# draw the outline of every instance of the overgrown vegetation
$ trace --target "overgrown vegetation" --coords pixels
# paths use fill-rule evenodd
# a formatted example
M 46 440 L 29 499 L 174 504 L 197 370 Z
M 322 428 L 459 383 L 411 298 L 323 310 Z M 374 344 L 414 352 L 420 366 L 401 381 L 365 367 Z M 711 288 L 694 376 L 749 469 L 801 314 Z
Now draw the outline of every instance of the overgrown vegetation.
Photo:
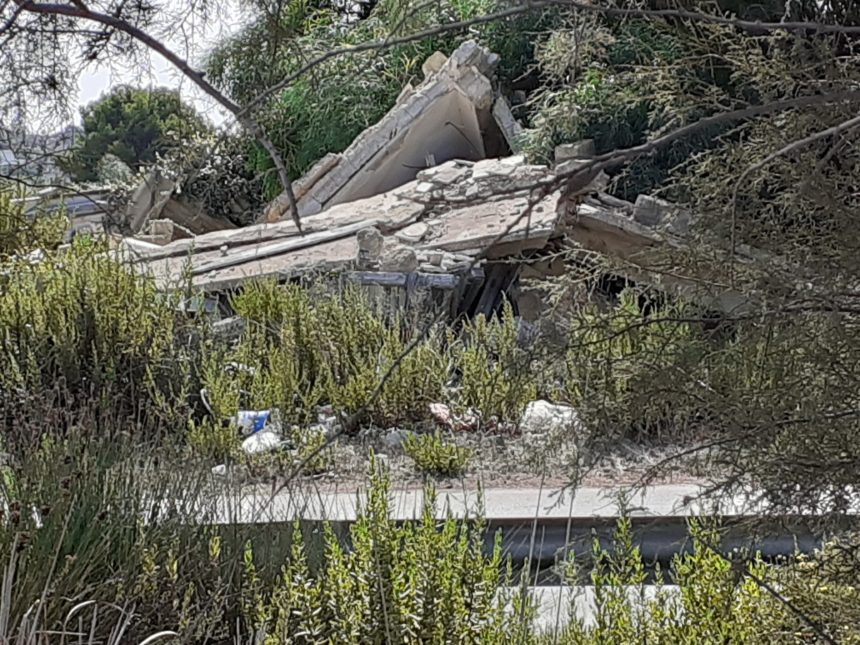
M 50 217 L 40 213 L 37 218 L 26 215 L 23 200 L 27 194 L 23 191 L 16 190 L 11 186 L 0 185 L 0 259 L 12 256 L 22 256 L 36 249 L 55 249 L 62 241 L 68 222 L 62 213 Z
M 173 642 L 200 643 L 266 642 L 423 643 L 459 642 L 540 644 L 678 642 L 715 643 L 806 643 L 816 632 L 765 591 L 756 580 L 780 586 L 796 607 L 808 612 L 846 643 L 860 638 L 853 615 L 842 613 L 857 598 L 852 579 L 843 579 L 838 558 L 854 558 L 850 544 L 834 543 L 824 552 L 781 567 L 767 566 L 754 558 L 749 577 L 719 553 L 719 533 L 693 525 L 694 552 L 676 557 L 669 569 L 659 575 L 656 589 L 646 590 L 649 578 L 627 521 L 622 521 L 610 550 L 595 544 L 590 564 L 567 567 L 571 584 L 588 575 L 593 586 L 593 620 L 572 619 L 558 634 L 539 635 L 534 628 L 535 605 L 518 590 L 498 543 L 487 553 L 483 523 L 436 519 L 439 508 L 430 489 L 420 519 L 415 523 L 395 522 L 390 511 L 390 481 L 384 471 L 375 470 L 367 501 L 349 533 L 349 549 L 330 526 L 317 533 L 300 524 L 274 535 L 270 528 L 207 526 L 187 519 L 209 517 L 212 510 L 200 505 L 203 480 L 186 459 L 182 470 L 164 470 L 176 455 L 156 449 L 142 459 L 137 447 L 125 442 L 105 443 L 74 434 L 61 442 L 47 441 L 13 466 L 15 485 L 2 487 L 6 504 L 0 550 L 6 580 L 15 581 L 0 598 L 5 618 L 2 637 L 35 644 L 50 633 L 84 634 L 85 642 L 137 642 L 166 628 L 180 634 Z M 83 423 L 95 421 L 93 406 L 77 420 Z
M 608 427 L 617 427 L 636 436 L 669 437 L 677 440 L 684 436 L 685 427 L 693 413 L 675 391 L 658 392 L 653 386 L 656 374 L 667 375 L 665 380 L 671 381 L 673 371 L 700 364 L 706 352 L 718 350 L 720 343 L 707 343 L 705 333 L 684 320 L 695 319 L 695 309 L 686 317 L 683 306 L 670 304 L 654 307 L 647 316 L 643 315 L 636 289 L 627 289 L 621 293 L 617 306 L 602 312 L 594 305 L 586 306 L 572 322 L 571 341 L 566 360 L 565 395 L 574 406 L 593 423 Z
M 154 163 L 159 156 L 184 145 L 185 139 L 204 132 L 208 126 L 200 115 L 191 107 L 182 101 L 178 91 L 163 88 L 147 89 L 120 86 L 81 110 L 83 137 L 63 161 L 63 168 L 78 182 L 104 181 L 112 178 L 104 176 L 103 167 L 107 157 L 112 157 L 125 165 L 132 173 Z
M 387 482 L 379 478 L 347 551 L 327 531 L 321 553 L 308 535 L 293 531 L 290 547 L 239 528 L 216 530 L 198 522 L 200 493 L 203 473 L 218 459 L 254 468 L 314 472 L 326 467 L 328 436 L 311 427 L 324 403 L 355 433 L 362 427 L 426 422 L 427 403 L 440 401 L 479 420 L 481 429 L 516 423 L 526 403 L 538 396 L 573 404 L 584 421 L 583 465 L 623 439 L 681 442 L 680 455 L 699 453 L 715 480 L 711 493 L 754 489 L 775 510 L 822 512 L 838 518 L 853 507 L 860 460 L 857 340 L 857 36 L 834 27 L 859 24 L 851 2 L 684 3 L 692 10 L 738 12 L 755 20 L 824 22 L 835 29 L 780 29 L 635 13 L 664 3 L 618 4 L 636 12 L 551 11 L 475 25 L 468 33 L 503 56 L 498 82 L 529 126 L 523 144 L 531 159 L 549 161 L 557 144 L 592 137 L 599 153 L 640 144 L 707 117 L 753 106 L 752 118 L 724 119 L 636 160 L 615 178 L 614 192 L 624 198 L 659 192 L 681 202 L 696 215 L 686 250 L 642 256 L 614 270 L 638 275 L 702 303 L 718 292 L 722 320 L 679 301 L 642 308 L 639 290 L 623 293 L 618 304 L 576 302 L 559 350 L 521 346 L 511 308 L 498 318 L 469 320 L 460 335 L 438 328 L 423 336 L 405 321 L 381 314 L 356 291 L 260 283 L 233 301 L 249 325 L 235 344 L 212 338 L 208 323 L 187 318 L 145 278 L 133 275 L 92 242 L 54 253 L 61 221 L 30 220 L 7 195 L 0 195 L 0 412 L 5 462 L 0 558 L 9 565 L 0 597 L 0 637 L 24 642 L 65 630 L 70 614 L 94 643 L 138 640 L 165 627 L 178 630 L 180 642 L 296 642 L 539 642 L 523 600 L 508 614 L 497 600 L 499 554 L 481 555 L 479 531 L 426 517 L 418 526 L 396 524 L 384 511 Z M 573 623 L 549 643 L 753 643 L 858 642 L 856 537 L 843 532 L 818 555 L 773 567 L 746 553 L 731 563 L 717 553 L 715 532 L 696 528 L 695 554 L 679 556 L 659 580 L 679 586 L 645 598 L 645 569 L 624 523 L 612 553 L 594 548 L 595 624 Z M 412 42 L 327 59 L 265 101 L 258 115 L 296 177 L 326 153 L 341 150 L 389 107 L 406 83 L 418 81 L 421 62 L 436 49 L 448 53 L 464 33 L 440 34 Z M 256 3 L 254 24 L 213 52 L 208 77 L 241 104 L 330 50 L 476 17 L 506 6 L 482 1 L 416 5 L 384 0 L 351 27 L 328 5 Z M 108 31 L 81 33 L 70 48 L 62 33 L 75 25 L 35 15 L 49 6 L 11 3 L 4 18 L 1 76 L 26 92 L 63 90 L 62 51 L 115 52 L 123 49 Z M 214 141 L 185 155 L 166 131 L 189 120 L 159 127 L 177 159 L 198 166 L 202 155 L 212 163 L 182 181 L 209 206 L 234 202 L 238 221 L 250 221 L 264 199 L 281 190 L 258 143 L 231 138 L 221 158 L 208 157 Z M 293 449 L 249 460 L 241 456 L 237 428 L 224 421 L 246 407 L 278 410 Z M 133 144 L 101 141 L 111 115 L 97 116 L 94 149 L 145 164 L 166 151 L 153 144 L 151 115 L 135 98 L 126 112 L 132 125 L 145 121 Z M 420 468 L 437 474 L 463 471 L 466 454 L 436 434 L 406 440 Z M 158 17 L 136 6 L 113 2 L 116 14 L 146 26 Z M 22 106 L 13 88 L 0 110 Z M 46 251 L 38 264 L 21 257 L 34 248 Z M 761 107 L 801 99 L 790 109 Z M 249 368 L 224 371 L 229 361 Z M 222 172 L 236 181 L 218 186 Z M 211 416 L 199 399 L 206 390 Z
M 419 434 L 411 433 L 406 436 L 403 443 L 404 452 L 413 460 L 417 469 L 426 474 L 448 477 L 456 477 L 462 475 L 467 467 L 472 454 L 470 449 L 458 445 L 454 442 L 444 439 L 438 432 L 434 434 Z

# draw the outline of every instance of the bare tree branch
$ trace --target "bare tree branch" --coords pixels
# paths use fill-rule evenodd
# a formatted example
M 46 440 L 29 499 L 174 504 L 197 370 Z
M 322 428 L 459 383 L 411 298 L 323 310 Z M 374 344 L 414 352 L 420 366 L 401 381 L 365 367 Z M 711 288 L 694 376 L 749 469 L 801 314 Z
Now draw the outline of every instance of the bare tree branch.
M 846 131 L 860 126 L 860 116 L 856 116 L 829 128 L 814 133 L 808 136 L 789 143 L 770 154 L 760 161 L 748 167 L 740 176 L 735 184 L 732 193 L 731 218 L 731 234 L 730 238 L 731 250 L 731 258 L 735 258 L 736 245 L 737 201 L 739 190 L 749 176 L 768 165 L 775 160 L 823 139 L 837 136 Z
M 708 23 L 737 28 L 746 31 L 800 31 L 821 34 L 837 34 L 860 35 L 860 26 L 852 26 L 805 21 L 789 21 L 771 22 L 753 21 L 703 12 L 678 9 L 648 9 L 609 7 L 569 0 L 546 0 L 546 4 L 570 8 L 586 12 L 598 13 L 612 17 L 673 18 Z
M 600 6 L 569 0 L 525 0 L 520 4 L 470 19 L 443 24 L 398 37 L 393 37 L 330 50 L 309 62 L 271 87 L 267 88 L 243 108 L 243 113 L 253 111 L 274 94 L 285 88 L 312 69 L 334 58 L 374 50 L 383 51 L 389 48 L 495 21 L 550 7 L 558 7 L 611 16 L 648 18 L 676 18 L 723 25 L 746 30 L 800 30 L 832 34 L 836 33 L 860 35 L 860 26 L 856 27 L 812 22 L 782 22 L 778 23 L 751 21 L 693 11 L 675 10 L 628 9 Z

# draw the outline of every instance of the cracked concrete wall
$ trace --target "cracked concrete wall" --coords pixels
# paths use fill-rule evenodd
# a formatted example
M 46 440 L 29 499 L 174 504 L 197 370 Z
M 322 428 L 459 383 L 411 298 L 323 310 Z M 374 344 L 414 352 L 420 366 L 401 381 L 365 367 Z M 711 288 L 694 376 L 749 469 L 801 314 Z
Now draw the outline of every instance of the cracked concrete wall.
M 483 123 L 492 118 L 494 91 L 489 76 L 498 64 L 499 57 L 472 41 L 465 41 L 443 64 L 435 54 L 426 67 L 429 75 L 418 87 L 404 90 L 394 107 L 377 123 L 362 132 L 343 153 L 327 155 L 294 185 L 300 216 L 312 215 L 334 205 L 372 196 L 395 188 L 411 181 L 420 170 L 454 159 L 478 160 L 486 157 Z M 274 222 L 288 215 L 289 205 L 285 195 L 280 195 L 267 210 L 262 221 Z
M 352 201 L 382 193 L 412 181 L 418 172 L 430 166 L 437 165 L 453 159 L 460 159 L 476 161 L 485 158 L 485 150 L 473 103 L 459 91 L 450 91 L 447 95 L 435 101 L 420 113 L 420 117 L 388 143 L 379 153 L 357 171 L 335 195 L 327 202 L 326 206 Z

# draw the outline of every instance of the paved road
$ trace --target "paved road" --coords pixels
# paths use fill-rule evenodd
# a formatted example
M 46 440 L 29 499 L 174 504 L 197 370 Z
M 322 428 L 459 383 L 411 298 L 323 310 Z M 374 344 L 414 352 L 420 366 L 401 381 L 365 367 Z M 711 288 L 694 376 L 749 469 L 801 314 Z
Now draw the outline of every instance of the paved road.
M 624 489 L 580 488 L 573 493 L 544 489 L 489 489 L 480 494 L 474 491 L 439 491 L 436 515 L 441 518 L 448 513 L 458 518 L 474 517 L 480 508 L 485 519 L 502 521 L 531 521 L 537 518 L 541 520 L 615 518 L 620 516 L 619 496 Z M 220 523 L 248 523 L 287 522 L 297 517 L 309 520 L 354 521 L 359 507 L 366 501 L 365 495 L 353 493 L 321 493 L 310 490 L 282 491 L 273 497 L 265 487 L 252 487 L 228 496 L 221 493 L 213 501 L 211 522 Z M 709 510 L 694 499 L 701 489 L 692 485 L 662 485 L 644 489 L 629 497 L 626 506 L 630 516 L 636 518 L 687 518 Z M 406 520 L 418 518 L 423 508 L 424 496 L 421 490 L 397 490 L 391 494 L 391 506 L 395 519 Z M 723 515 L 742 515 L 753 511 L 740 500 L 722 504 L 718 510 Z

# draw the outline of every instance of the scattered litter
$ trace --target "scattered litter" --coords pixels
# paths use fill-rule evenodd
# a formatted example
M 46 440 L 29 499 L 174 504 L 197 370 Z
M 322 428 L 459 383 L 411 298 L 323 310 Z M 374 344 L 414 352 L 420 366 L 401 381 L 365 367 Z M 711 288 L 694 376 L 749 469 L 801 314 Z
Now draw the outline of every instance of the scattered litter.
M 558 431 L 572 431 L 578 429 L 581 423 L 576 410 L 569 406 L 550 403 L 544 400 L 531 401 L 527 406 L 520 421 L 520 428 L 523 433 L 537 434 Z
M 224 367 L 225 371 L 232 373 L 239 372 L 243 372 L 247 373 L 252 376 L 256 375 L 257 371 L 255 367 L 233 361 L 229 361 L 231 362 L 226 363 Z
M 480 413 L 474 410 L 470 409 L 458 416 L 452 413 L 451 409 L 447 405 L 440 403 L 431 403 L 429 406 L 430 412 L 434 419 L 441 425 L 456 431 L 466 431 L 478 429 L 481 420 Z
M 267 424 L 272 413 L 268 410 L 257 411 L 239 410 L 235 418 L 235 421 L 243 435 L 252 434 L 260 432 Z
M 452 414 L 450 409 L 447 405 L 440 403 L 430 403 L 429 408 L 430 412 L 433 417 L 440 425 L 452 427 Z
M 274 451 L 285 447 L 289 444 L 276 432 L 267 429 L 254 433 L 242 441 L 242 449 L 246 454 L 251 455 Z
M 318 408 L 317 419 L 318 423 L 311 427 L 316 427 L 321 429 L 328 439 L 341 432 L 342 428 L 339 419 L 333 412 L 332 406 L 323 406 Z

